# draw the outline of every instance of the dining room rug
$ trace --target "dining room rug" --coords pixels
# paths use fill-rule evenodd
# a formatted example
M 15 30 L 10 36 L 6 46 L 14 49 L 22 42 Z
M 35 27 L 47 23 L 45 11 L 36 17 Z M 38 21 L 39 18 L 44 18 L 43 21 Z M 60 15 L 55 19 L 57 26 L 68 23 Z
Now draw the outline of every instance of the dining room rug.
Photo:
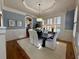
M 21 39 L 23 40 L 18 40 L 17 42 L 20 46 L 25 52 L 26 53 L 27 53 L 30 58 L 31 59 L 66 59 L 66 48 L 67 44 L 66 43 L 58 42 L 57 43 L 56 48 L 54 50 L 44 47 L 46 48 L 42 48 L 42 46 L 40 49 L 36 47 L 29 42 L 29 39 Z

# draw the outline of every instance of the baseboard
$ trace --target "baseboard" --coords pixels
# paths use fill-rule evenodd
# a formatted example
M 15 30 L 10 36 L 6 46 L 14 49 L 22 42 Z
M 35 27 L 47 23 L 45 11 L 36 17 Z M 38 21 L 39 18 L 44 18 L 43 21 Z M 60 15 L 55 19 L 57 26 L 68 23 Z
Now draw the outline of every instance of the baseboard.
M 71 41 L 67 41 L 58 39 L 56 40 L 62 42 L 67 43 L 73 43 Z
M 21 37 L 23 38 L 19 38 L 7 41 L 6 42 L 14 41 L 17 40 L 15 41 L 19 40 L 27 38 L 28 37 Z

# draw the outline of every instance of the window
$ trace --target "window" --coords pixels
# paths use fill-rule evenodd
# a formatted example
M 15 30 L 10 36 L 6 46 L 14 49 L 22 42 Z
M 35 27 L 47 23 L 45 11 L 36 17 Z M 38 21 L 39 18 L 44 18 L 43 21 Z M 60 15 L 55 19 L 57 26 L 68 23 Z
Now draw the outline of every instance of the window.
M 47 30 L 49 31 L 53 31 L 52 30 L 51 26 L 47 26 Z
M 74 23 L 73 33 L 74 39 L 76 34 L 76 29 L 77 23 Z
M 55 17 L 54 20 L 54 24 L 61 24 L 61 17 Z
M 50 22 L 49 18 L 48 20 L 47 18 L 47 24 L 51 23 Z
M 56 31 L 59 32 L 60 32 L 61 29 L 59 28 L 58 27 Z
M 52 18 L 50 18 L 50 23 L 52 26 Z
M 47 19 L 47 23 L 48 25 L 52 25 L 52 18 L 48 18 L 50 19 Z
M 61 17 L 57 17 L 57 24 L 61 24 Z
M 49 18 L 47 19 L 47 23 L 46 27 L 47 25 L 47 30 L 49 31 L 53 31 L 51 30 L 52 28 L 52 24 L 53 24 L 52 20 L 54 20 L 52 18 Z
M 54 31 L 57 32 L 61 31 L 61 17 L 59 15 L 58 17 L 50 18 L 47 19 L 43 21 L 46 23 L 42 26 L 47 27 L 45 28 L 49 31 L 52 31 L 52 28 L 54 28 Z
M 57 18 L 55 16 L 54 20 L 54 24 L 57 24 L 57 19 L 56 21 Z
M 43 19 L 42 24 L 43 26 L 45 23 Z
M 55 32 L 59 32 L 61 29 L 61 17 L 59 16 L 60 17 L 55 17 L 54 20 L 54 30 Z

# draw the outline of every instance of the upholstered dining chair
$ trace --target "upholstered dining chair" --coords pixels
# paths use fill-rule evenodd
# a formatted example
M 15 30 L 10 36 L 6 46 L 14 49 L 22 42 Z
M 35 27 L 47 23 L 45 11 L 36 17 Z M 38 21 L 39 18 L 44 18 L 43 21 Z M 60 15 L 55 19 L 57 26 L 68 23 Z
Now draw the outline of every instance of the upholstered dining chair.
M 30 40 L 31 44 L 32 44 L 37 47 L 40 47 L 38 46 L 42 44 L 42 41 L 38 39 L 38 36 L 36 31 L 32 29 L 29 29 Z
M 29 35 L 30 43 L 33 44 L 34 44 L 33 33 L 33 29 L 29 29 L 28 32 L 29 30 Z
M 60 32 L 57 32 L 54 37 L 54 38 L 50 40 L 46 40 L 46 47 L 50 48 L 51 49 L 55 49 L 56 48 L 56 44 L 59 33 Z

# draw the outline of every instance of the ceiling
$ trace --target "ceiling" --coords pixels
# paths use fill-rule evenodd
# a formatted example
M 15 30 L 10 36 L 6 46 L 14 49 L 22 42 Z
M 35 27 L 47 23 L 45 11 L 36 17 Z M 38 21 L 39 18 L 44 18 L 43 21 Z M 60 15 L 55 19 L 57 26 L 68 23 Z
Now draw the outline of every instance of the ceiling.
M 31 0 L 24 0 L 25 4 L 31 8 L 37 11 L 38 13 L 39 11 L 39 6 L 41 11 L 45 11 L 47 9 L 51 7 L 55 4 L 56 1 L 54 0 L 35 0 L 31 2 Z M 40 3 L 40 7 L 39 5 Z
M 68 10 L 73 9 L 75 6 L 75 0 L 4 0 L 4 5 L 8 7 L 12 8 L 25 12 L 30 13 L 37 16 L 39 15 L 39 5 L 37 4 L 40 4 L 40 13 L 42 16 L 47 15 L 45 16 L 50 15 L 57 12 Z

